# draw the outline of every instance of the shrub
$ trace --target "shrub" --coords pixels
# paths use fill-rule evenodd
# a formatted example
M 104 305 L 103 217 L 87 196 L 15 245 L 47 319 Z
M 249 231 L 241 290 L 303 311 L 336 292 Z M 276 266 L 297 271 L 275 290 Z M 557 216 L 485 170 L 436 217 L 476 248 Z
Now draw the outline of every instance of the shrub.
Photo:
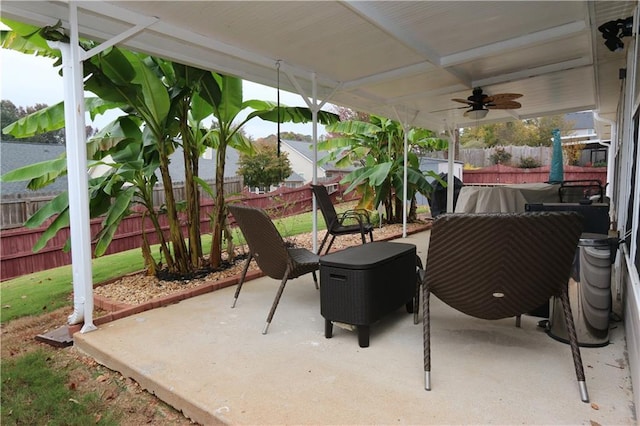
M 526 169 L 541 167 L 541 163 L 538 159 L 531 157 L 523 157 L 521 159 L 518 167 L 523 168 L 528 168 Z
M 490 157 L 492 164 L 509 164 L 511 160 L 512 155 L 503 148 L 501 147 L 497 147 L 499 148 L 496 148 L 494 153 Z

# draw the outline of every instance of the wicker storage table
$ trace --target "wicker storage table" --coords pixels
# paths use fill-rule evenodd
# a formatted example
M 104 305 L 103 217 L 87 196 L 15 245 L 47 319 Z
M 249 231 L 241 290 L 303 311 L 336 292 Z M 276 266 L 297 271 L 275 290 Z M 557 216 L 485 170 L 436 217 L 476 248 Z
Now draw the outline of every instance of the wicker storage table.
M 325 337 L 332 337 L 333 321 L 357 326 L 359 346 L 368 348 L 370 325 L 388 313 L 393 311 L 404 305 L 411 312 L 416 291 L 416 248 L 414 244 L 383 242 L 372 242 L 320 257 L 320 273 L 321 313 L 325 320 Z

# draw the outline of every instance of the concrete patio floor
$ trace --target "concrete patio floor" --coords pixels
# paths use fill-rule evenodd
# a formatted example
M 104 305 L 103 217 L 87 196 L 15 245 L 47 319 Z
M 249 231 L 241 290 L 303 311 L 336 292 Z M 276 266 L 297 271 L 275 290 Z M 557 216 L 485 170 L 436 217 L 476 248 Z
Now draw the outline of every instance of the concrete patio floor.
M 423 388 L 422 323 L 414 326 L 412 316 L 401 308 L 372 326 L 370 348 L 358 347 L 357 332 L 335 327 L 332 339 L 325 339 L 319 296 L 310 275 L 289 282 L 267 335 L 260 334 L 279 282 L 266 277 L 247 282 L 234 309 L 230 308 L 235 287 L 227 288 L 101 325 L 97 331 L 74 335 L 76 347 L 95 358 L 98 362 L 129 377 L 198 423 L 257 424 L 536 424 L 637 425 L 622 323 L 613 323 L 608 347 L 581 349 L 591 403 L 581 403 L 569 346 L 551 339 L 537 326 L 538 318 L 523 317 L 522 328 L 516 328 L 514 320 L 486 321 L 464 316 L 432 297 L 432 392 Z M 429 234 L 428 230 L 398 241 L 416 244 L 421 259 L 425 258 Z

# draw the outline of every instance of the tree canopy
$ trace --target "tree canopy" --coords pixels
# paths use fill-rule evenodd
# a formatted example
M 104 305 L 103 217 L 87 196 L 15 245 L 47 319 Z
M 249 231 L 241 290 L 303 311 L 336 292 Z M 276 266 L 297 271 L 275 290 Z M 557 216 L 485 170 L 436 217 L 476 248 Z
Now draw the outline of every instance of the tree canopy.
M 267 190 L 270 186 L 275 185 L 280 183 L 293 172 L 286 152 L 282 152 L 278 157 L 276 148 L 274 144 L 264 143 L 259 143 L 255 145 L 255 155 L 240 154 L 238 174 L 242 175 L 245 185 L 252 187 L 256 187 Z
M 566 136 L 572 133 L 575 123 L 566 120 L 563 115 L 556 115 L 539 118 L 481 125 L 476 127 L 466 128 L 461 131 L 460 142 L 463 147 L 491 147 L 505 145 L 552 146 L 552 130 L 557 128 L 561 130 L 561 135 Z

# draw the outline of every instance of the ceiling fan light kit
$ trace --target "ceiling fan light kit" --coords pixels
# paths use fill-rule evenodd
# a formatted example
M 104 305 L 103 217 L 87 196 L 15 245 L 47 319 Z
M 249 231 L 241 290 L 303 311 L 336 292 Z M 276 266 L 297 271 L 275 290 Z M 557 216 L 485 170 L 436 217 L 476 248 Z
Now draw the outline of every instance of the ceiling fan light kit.
M 474 109 L 464 112 L 464 116 L 475 120 L 482 119 L 486 117 L 489 111 L 486 109 Z

